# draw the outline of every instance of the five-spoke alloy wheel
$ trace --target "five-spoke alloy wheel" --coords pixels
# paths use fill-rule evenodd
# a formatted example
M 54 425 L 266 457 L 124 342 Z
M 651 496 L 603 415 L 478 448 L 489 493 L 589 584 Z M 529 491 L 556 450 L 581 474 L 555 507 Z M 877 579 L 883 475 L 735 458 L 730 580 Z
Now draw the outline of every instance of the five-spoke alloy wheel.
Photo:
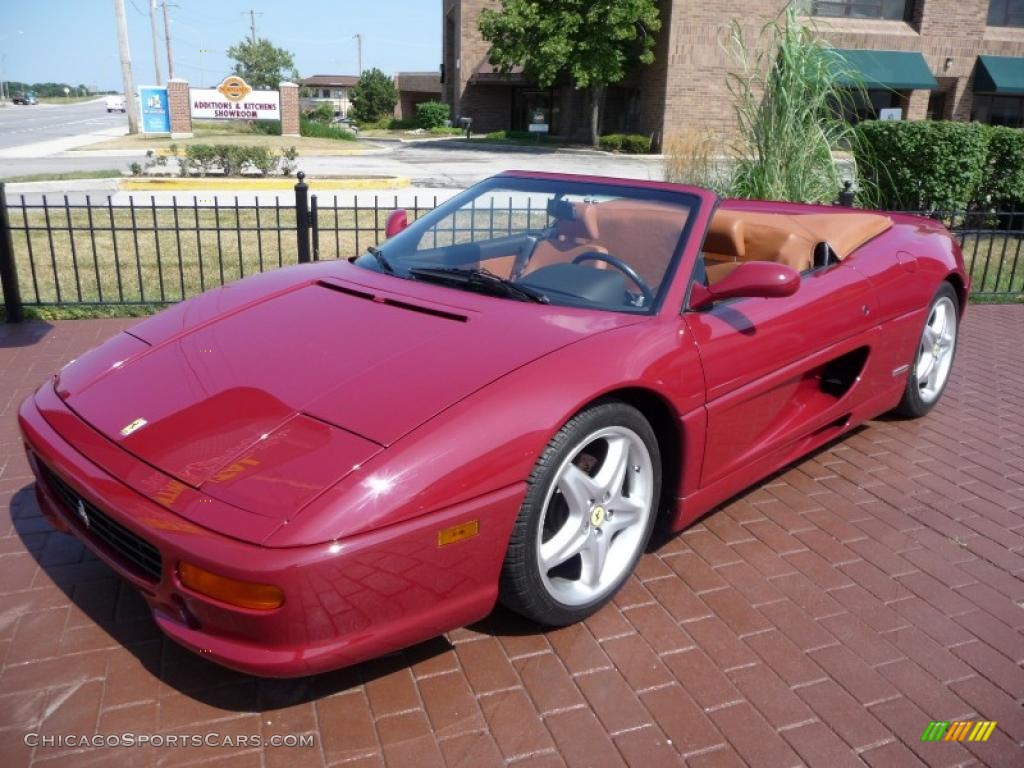
M 900 414 L 911 417 L 924 416 L 937 404 L 948 382 L 955 355 L 958 336 L 959 300 L 955 291 L 949 283 L 943 283 L 930 305 L 914 361 L 911 365 L 906 390 L 897 410 Z
M 661 476 L 660 457 L 657 441 L 649 424 L 635 408 L 620 402 L 604 402 L 581 412 L 560 430 L 538 462 L 529 480 L 529 488 L 518 518 L 502 573 L 502 599 L 509 607 L 541 623 L 558 626 L 589 616 L 614 595 L 632 571 L 648 542 L 656 514 Z

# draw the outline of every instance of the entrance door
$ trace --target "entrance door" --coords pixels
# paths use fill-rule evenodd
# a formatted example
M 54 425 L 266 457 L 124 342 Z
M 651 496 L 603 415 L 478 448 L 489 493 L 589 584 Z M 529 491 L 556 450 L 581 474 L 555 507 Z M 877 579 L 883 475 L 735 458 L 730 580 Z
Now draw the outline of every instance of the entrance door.
M 518 131 L 528 131 L 531 124 L 537 122 L 536 117 L 543 116 L 543 122 L 549 126 L 551 135 L 558 133 L 558 127 L 552 124 L 553 115 L 552 104 L 552 92 L 548 90 L 517 89 L 514 93 L 513 102 L 512 129 Z

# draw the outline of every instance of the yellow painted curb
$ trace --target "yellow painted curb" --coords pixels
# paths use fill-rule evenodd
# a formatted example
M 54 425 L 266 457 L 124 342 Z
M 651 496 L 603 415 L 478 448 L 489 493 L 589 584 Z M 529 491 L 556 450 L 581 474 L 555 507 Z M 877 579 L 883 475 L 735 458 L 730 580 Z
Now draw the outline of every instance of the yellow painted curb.
M 123 191 L 156 191 L 169 190 L 192 191 L 229 190 L 250 191 L 277 190 L 292 190 L 297 182 L 296 178 L 250 179 L 240 178 L 222 179 L 208 178 L 140 178 L 122 179 L 119 184 L 119 189 Z M 408 177 L 381 177 L 383 178 L 319 179 L 306 179 L 308 186 L 315 190 L 403 189 L 410 186 L 411 182 Z

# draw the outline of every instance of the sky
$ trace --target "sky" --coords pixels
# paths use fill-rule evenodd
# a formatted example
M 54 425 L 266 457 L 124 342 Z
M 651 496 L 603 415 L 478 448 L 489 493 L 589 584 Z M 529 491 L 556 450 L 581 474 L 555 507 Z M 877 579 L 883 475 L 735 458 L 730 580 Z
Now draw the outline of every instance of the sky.
M 231 64 L 225 51 L 250 33 L 249 9 L 256 9 L 257 34 L 292 52 L 300 74 L 358 74 L 356 33 L 363 35 L 363 67 L 377 67 L 390 74 L 400 71 L 437 71 L 442 57 L 442 0 L 169 0 L 175 75 L 196 84 L 214 85 L 230 72 Z M 64 82 L 107 90 L 121 88 L 114 0 L 0 0 L 0 79 L 28 82 Z M 155 79 L 148 0 L 125 0 L 134 85 L 152 85 Z M 157 7 L 161 75 L 167 79 L 167 64 L 163 40 L 162 12 Z

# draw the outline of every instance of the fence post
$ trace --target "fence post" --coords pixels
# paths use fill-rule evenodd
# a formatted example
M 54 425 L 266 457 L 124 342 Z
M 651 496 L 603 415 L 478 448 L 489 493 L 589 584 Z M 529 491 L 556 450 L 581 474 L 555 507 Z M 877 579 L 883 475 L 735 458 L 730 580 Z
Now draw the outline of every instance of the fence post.
M 318 214 L 318 206 L 317 195 L 313 194 L 310 198 L 310 224 L 312 239 L 312 261 L 319 261 L 319 237 Z
M 298 264 L 310 263 L 310 221 L 308 203 L 308 185 L 304 182 L 305 174 L 301 171 L 297 174 L 298 182 L 294 188 L 295 194 L 296 228 L 298 255 Z
M 19 323 L 22 319 L 22 304 L 18 282 L 17 272 L 7 206 L 5 185 L 0 181 L 0 280 L 5 305 L 6 323 Z
M 846 180 L 840 193 L 837 203 L 840 206 L 849 208 L 854 206 L 856 194 L 853 188 L 853 182 L 850 180 Z

